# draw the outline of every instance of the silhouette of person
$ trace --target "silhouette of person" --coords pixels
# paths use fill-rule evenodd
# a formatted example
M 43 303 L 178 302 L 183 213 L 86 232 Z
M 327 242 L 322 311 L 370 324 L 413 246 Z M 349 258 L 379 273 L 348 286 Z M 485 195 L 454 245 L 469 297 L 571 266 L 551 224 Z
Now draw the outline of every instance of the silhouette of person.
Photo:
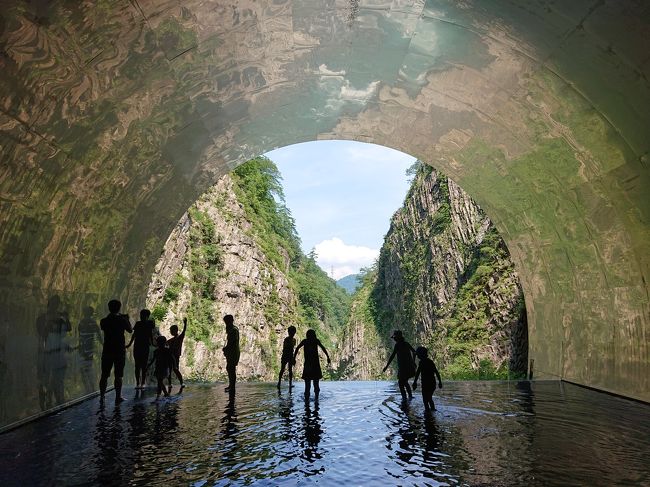
M 94 390 L 94 386 L 96 378 L 94 374 L 94 356 L 96 343 L 95 338 L 102 342 L 102 335 L 99 326 L 94 317 L 94 307 L 88 306 L 83 309 L 83 316 L 78 325 L 79 339 L 79 349 L 82 362 L 82 372 L 83 380 L 86 392 L 90 392 Z
M 239 334 L 239 330 L 234 324 L 234 317 L 231 315 L 226 315 L 223 319 L 226 325 L 226 331 L 227 337 L 226 344 L 222 349 L 226 359 L 226 368 L 228 376 L 229 385 L 224 389 L 234 394 L 236 381 L 236 368 L 238 364 L 240 356 Z
M 168 378 L 174 366 L 175 359 L 170 349 L 166 347 L 167 341 L 166 337 L 161 335 L 156 338 L 157 347 L 153 354 L 153 357 L 147 367 L 148 368 L 155 362 L 154 375 L 157 380 L 157 395 L 156 400 L 159 400 L 162 391 L 166 397 L 170 395 L 170 394 L 163 381 Z
M 326 349 L 318 339 L 315 330 L 311 329 L 306 332 L 306 338 L 302 340 L 295 350 L 293 358 L 294 362 L 300 349 L 304 347 L 304 361 L 302 378 L 305 382 L 305 399 L 309 400 L 311 384 L 313 380 L 315 398 L 317 401 L 320 391 L 319 382 L 322 377 L 322 373 L 320 363 L 318 352 L 319 346 L 323 351 L 327 358 L 328 365 L 331 364 L 331 360 Z
M 397 357 L 397 367 L 398 383 L 403 400 L 406 400 L 408 393 L 408 399 L 412 399 L 412 392 L 408 380 L 415 375 L 415 362 L 414 357 L 415 351 L 411 345 L 405 341 L 403 334 L 401 330 L 395 330 L 391 337 L 396 341 L 394 349 L 387 363 L 382 372 L 386 371 L 395 357 Z
M 170 327 L 170 331 L 173 336 L 167 342 L 169 348 L 175 360 L 174 362 L 173 371 L 180 383 L 180 390 L 184 389 L 183 377 L 180 371 L 180 357 L 182 353 L 182 347 L 187 327 L 187 318 L 183 318 L 183 331 L 179 334 L 177 325 L 173 325 Z M 168 378 L 169 389 L 171 393 L 172 384 L 171 377 L 171 372 Z
M 432 396 L 436 388 L 436 377 L 438 381 L 438 387 L 442 389 L 442 384 L 439 372 L 434 363 L 428 356 L 428 352 L 427 348 L 421 346 L 416 349 L 416 354 L 419 359 L 419 362 L 413 383 L 413 391 L 417 388 L 418 377 L 422 376 L 422 386 L 421 391 L 425 409 L 425 413 L 431 410 L 436 410 Z
M 295 333 L 296 335 L 296 329 L 293 325 L 288 327 L 287 331 L 288 335 L 284 338 L 281 359 L 281 367 L 278 380 L 277 388 L 280 389 L 282 377 L 286 368 L 288 368 L 289 386 L 289 390 L 292 390 L 293 370 L 293 366 L 295 365 L 294 354 L 294 348 L 296 344 Z
M 154 345 L 154 335 L 155 325 L 154 321 L 149 319 L 151 312 L 147 309 L 140 310 L 140 321 L 136 322 L 133 329 L 133 333 L 130 341 L 126 348 L 129 348 L 134 342 L 133 354 L 135 369 L 136 384 L 135 389 L 143 389 L 145 386 L 145 380 L 147 365 L 149 358 L 150 345 Z
M 124 332 L 132 333 L 132 326 L 128 314 L 120 314 L 121 304 L 119 300 L 114 299 L 108 302 L 109 314 L 100 321 L 100 327 L 104 334 L 103 347 L 101 361 L 100 396 L 100 400 L 103 404 L 107 385 L 107 381 L 114 367 L 115 405 L 119 404 L 124 400 L 121 395 L 123 373 L 125 364 L 126 356 L 125 341 Z

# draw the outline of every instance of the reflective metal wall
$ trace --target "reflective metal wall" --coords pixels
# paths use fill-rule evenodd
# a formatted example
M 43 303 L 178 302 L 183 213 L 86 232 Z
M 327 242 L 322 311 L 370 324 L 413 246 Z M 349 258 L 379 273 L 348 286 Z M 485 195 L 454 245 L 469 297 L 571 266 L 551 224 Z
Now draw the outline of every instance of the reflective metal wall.
M 107 297 L 119 296 L 137 311 L 164 240 L 182 213 L 217 177 L 251 157 L 280 146 L 307 140 L 337 138 L 374 142 L 403 150 L 439 168 L 463 186 L 487 211 L 507 241 L 521 276 L 529 312 L 530 350 L 538 377 L 558 377 L 650 401 L 649 302 L 650 175 L 648 170 L 650 143 L 650 6 L 642 0 L 518 1 L 369 0 L 153 1 L 34 2 L 6 0 L 0 12 L 0 276 L 2 338 L 0 372 L 7 385 L 1 400 L 3 425 L 85 392 L 77 329 L 88 305 L 99 319 Z M 53 377 L 64 376 L 63 391 Z

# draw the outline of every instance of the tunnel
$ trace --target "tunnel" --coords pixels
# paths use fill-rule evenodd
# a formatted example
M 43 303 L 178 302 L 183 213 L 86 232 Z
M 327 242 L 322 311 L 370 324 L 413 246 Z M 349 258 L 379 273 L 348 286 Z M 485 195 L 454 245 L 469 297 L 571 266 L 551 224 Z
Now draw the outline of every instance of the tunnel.
M 530 361 L 534 377 L 561 380 L 650 402 L 649 294 L 650 260 L 650 4 L 641 0 L 518 1 L 512 0 L 263 0 L 229 1 L 127 0 L 86 2 L 7 0 L 0 13 L 0 187 L 0 371 L 2 385 L 0 425 L 7 426 L 91 394 L 97 385 L 81 376 L 79 351 L 71 344 L 63 360 L 50 357 L 42 330 L 44 318 L 66 314 L 64 321 L 74 328 L 89 307 L 103 317 L 107 300 L 118 296 L 131 313 L 143 305 L 151 273 L 169 234 L 187 208 L 222 175 L 251 158 L 275 148 L 304 141 L 340 139 L 375 143 L 403 151 L 441 170 L 466 190 L 486 211 L 506 241 L 519 273 L 527 305 Z M 55 368 L 66 371 L 64 381 L 52 376 Z

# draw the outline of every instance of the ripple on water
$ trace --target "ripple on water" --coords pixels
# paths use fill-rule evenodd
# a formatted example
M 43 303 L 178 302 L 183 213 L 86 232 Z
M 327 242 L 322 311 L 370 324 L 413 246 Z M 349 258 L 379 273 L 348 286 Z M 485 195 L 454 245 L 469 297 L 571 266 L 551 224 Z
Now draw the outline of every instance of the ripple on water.
M 0 436 L 0 485 L 112 484 L 117 485 L 294 485 L 315 482 L 330 485 L 650 485 L 649 459 L 650 407 L 558 382 L 450 382 L 434 396 L 438 411 L 426 416 L 419 395 L 410 403 L 402 405 L 396 385 L 385 382 L 325 382 L 319 403 L 304 401 L 300 384 L 291 396 L 284 389 L 279 396 L 272 384 L 241 384 L 232 402 L 219 386 L 192 385 L 180 396 L 153 404 L 151 390 L 117 408 L 100 409 L 96 401 L 90 401 Z

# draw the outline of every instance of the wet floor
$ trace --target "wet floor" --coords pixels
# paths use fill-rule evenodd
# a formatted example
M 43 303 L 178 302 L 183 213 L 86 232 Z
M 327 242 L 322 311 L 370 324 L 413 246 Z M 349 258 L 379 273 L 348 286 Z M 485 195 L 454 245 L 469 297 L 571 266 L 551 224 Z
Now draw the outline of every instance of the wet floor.
M 419 395 L 408 405 L 402 405 L 395 384 L 384 382 L 325 382 L 318 403 L 304 401 L 301 382 L 292 396 L 284 388 L 280 396 L 271 384 L 240 384 L 235 400 L 231 402 L 221 385 L 191 385 L 181 394 L 154 404 L 155 391 L 147 391 L 136 399 L 134 390 L 126 390 L 127 401 L 118 408 L 109 403 L 104 409 L 93 399 L 0 436 L 0 485 L 190 485 L 194 486 L 233 485 L 395 485 L 568 486 L 650 485 L 650 406 L 557 382 L 448 382 L 436 395 L 437 412 L 425 416 Z

